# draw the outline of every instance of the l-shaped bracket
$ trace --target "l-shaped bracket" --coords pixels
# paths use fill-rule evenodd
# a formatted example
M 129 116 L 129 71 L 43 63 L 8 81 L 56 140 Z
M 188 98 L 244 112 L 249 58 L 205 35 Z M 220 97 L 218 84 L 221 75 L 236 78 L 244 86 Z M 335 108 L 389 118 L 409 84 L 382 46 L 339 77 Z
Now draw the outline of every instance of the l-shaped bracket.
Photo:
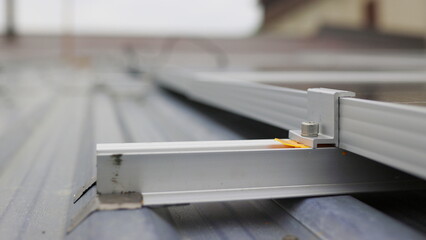
M 289 130 L 289 138 L 296 141 L 314 148 L 326 145 L 339 146 L 339 99 L 345 97 L 354 97 L 356 93 L 347 91 L 324 88 L 312 88 L 307 90 L 308 96 L 308 117 L 307 121 L 317 123 L 319 126 L 319 131 L 318 136 L 308 137 L 303 135 L 300 130 Z

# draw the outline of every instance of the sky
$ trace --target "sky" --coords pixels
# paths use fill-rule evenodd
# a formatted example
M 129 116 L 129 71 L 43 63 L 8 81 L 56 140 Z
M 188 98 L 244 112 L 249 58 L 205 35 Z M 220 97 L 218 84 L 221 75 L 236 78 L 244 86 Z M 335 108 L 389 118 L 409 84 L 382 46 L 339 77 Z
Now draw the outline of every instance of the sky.
M 75 34 L 106 35 L 134 35 L 171 36 L 193 36 L 242 37 L 252 35 L 258 30 L 262 22 L 263 12 L 257 0 L 37 0 L 18 0 L 16 8 L 17 12 L 16 21 L 19 34 L 61 34 L 65 31 L 71 31 Z M 4 0 L 0 0 L 0 17 L 4 14 Z M 4 18 L 0 18 L 0 25 L 4 28 Z

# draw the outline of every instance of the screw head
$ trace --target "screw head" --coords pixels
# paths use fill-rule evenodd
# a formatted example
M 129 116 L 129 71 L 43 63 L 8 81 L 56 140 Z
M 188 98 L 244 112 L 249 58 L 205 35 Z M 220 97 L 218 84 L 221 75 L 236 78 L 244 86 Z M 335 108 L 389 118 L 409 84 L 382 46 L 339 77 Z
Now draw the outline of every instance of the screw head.
M 319 133 L 319 123 L 314 121 L 308 121 L 306 122 L 302 122 L 301 125 L 301 135 L 304 137 L 317 137 Z

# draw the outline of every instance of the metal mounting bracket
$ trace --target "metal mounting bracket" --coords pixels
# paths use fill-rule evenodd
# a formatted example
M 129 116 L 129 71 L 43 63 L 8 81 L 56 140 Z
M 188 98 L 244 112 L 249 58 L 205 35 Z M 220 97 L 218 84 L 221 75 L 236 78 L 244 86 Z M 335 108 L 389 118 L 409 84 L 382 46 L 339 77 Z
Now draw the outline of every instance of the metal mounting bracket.
M 124 193 L 122 194 L 106 194 L 102 195 L 96 194 L 90 197 L 86 204 L 83 205 L 76 215 L 71 218 L 68 224 L 67 233 L 69 233 L 74 230 L 77 226 L 89 216 L 93 213 L 97 211 L 108 210 L 125 210 L 138 209 L 142 207 L 142 197 L 140 193 Z
M 339 147 L 339 99 L 345 97 L 355 97 L 355 92 L 323 88 L 312 88 L 308 90 L 308 117 L 307 121 L 315 122 L 319 124 L 319 132 L 317 136 L 307 137 L 308 136 L 303 136 L 301 130 L 289 130 L 289 138 L 313 148 L 317 148 L 323 145 L 334 146 Z

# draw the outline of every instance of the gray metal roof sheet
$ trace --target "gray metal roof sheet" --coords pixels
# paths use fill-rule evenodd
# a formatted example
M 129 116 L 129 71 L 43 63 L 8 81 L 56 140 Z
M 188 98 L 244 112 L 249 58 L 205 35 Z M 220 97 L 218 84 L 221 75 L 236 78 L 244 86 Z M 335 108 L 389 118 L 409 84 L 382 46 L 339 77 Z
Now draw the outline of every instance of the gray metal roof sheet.
M 14 85 L 11 102 L 27 101 L 32 104 L 0 105 L 1 112 L 11 108 L 10 114 L 0 114 L 1 121 L 8 122 L 1 128 L 0 163 L 0 235 L 2 239 L 177 239 L 281 239 L 290 234 L 302 239 L 421 239 L 425 237 L 421 231 L 387 215 L 350 196 L 329 197 L 302 199 L 248 201 L 183 205 L 124 211 L 106 211 L 94 213 L 72 232 L 66 236 L 66 226 L 69 220 L 88 199 L 84 199 L 72 205 L 72 194 L 95 173 L 94 143 L 120 142 L 242 139 L 245 135 L 224 126 L 221 115 L 203 113 L 181 99 L 143 82 L 135 83 L 126 74 L 117 74 L 113 77 L 121 80 L 119 84 L 107 80 L 107 76 L 85 70 L 77 71 L 59 70 L 55 68 L 29 70 L 9 75 L 3 82 L 7 85 Z M 31 91 L 25 90 L 28 86 L 23 79 L 40 79 L 37 87 L 32 86 Z M 144 95 L 135 94 L 135 87 L 148 89 Z M 43 80 L 43 76 L 49 76 L 50 81 Z M 64 77 L 73 81 L 62 82 Z M 93 188 L 87 195 L 95 193 Z M 253 132 L 259 129 L 245 129 Z

